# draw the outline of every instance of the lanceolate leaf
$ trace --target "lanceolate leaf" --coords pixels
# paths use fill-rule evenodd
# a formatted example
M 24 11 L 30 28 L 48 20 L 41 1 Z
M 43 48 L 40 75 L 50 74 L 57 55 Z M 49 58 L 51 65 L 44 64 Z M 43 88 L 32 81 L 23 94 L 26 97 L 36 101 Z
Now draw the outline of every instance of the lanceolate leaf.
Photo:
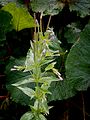
M 26 66 L 25 71 L 29 71 L 33 69 L 34 61 L 34 54 L 32 50 L 33 49 L 29 49 L 29 50 L 26 57 L 25 66 L 25 68 Z
M 31 79 L 29 75 L 29 79 L 28 76 L 26 80 L 23 76 L 24 79 L 16 83 L 12 84 L 14 86 L 18 86 L 31 83 L 32 82 L 34 82 L 34 79 L 32 77 Z
M 26 9 L 21 7 L 17 7 L 15 3 L 10 3 L 6 5 L 2 8 L 3 10 L 8 12 L 13 16 L 12 21 L 13 26 L 15 30 L 19 31 L 26 28 L 30 28 L 35 26 L 33 17 L 32 17 Z
M 42 77 L 41 82 L 44 82 L 42 83 L 46 82 L 50 82 L 50 83 L 55 81 L 59 81 L 59 79 L 55 77 L 51 76 L 50 77 L 46 76 L 48 77 Z
M 28 96 L 32 98 L 34 97 L 35 91 L 32 89 L 27 87 L 23 87 L 19 86 L 21 87 L 16 87 L 22 91 Z
M 86 90 L 89 86 L 90 88 L 90 24 L 88 24 L 80 35 L 80 39 L 75 43 L 71 49 L 66 61 L 66 77 L 68 81 L 69 84 L 72 84 L 72 87 L 77 90 Z
M 34 116 L 32 112 L 28 112 L 26 113 L 22 116 L 20 120 L 33 120 Z
M 54 66 L 56 63 L 57 62 L 52 62 L 54 63 L 50 63 L 45 69 L 45 71 L 52 70 Z
M 48 120 L 44 117 L 45 116 L 41 114 L 40 113 L 39 118 L 38 120 Z

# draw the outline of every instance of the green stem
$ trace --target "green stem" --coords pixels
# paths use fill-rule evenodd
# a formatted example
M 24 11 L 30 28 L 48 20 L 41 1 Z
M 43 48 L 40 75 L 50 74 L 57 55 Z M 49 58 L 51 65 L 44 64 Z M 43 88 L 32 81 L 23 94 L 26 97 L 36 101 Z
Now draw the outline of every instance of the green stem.
M 39 38 L 38 34 L 39 32 L 39 27 L 38 29 L 38 33 L 36 33 L 36 29 L 35 28 L 34 37 L 34 51 L 33 49 L 34 55 L 34 65 L 35 65 L 33 69 L 33 76 L 36 84 L 35 88 L 36 86 L 36 89 L 39 88 L 39 81 L 41 74 L 41 68 L 39 62 L 40 57 L 39 52 L 39 46 L 38 48 L 39 44 L 38 40 Z M 38 101 L 38 106 L 37 111 L 36 115 L 37 113 L 38 118 L 40 113 L 38 113 L 39 112 L 38 108 L 39 110 L 39 101 L 38 97 L 36 98 Z M 35 90 L 35 91 L 36 91 L 37 90 Z M 38 94 L 38 93 L 37 92 L 37 94 Z

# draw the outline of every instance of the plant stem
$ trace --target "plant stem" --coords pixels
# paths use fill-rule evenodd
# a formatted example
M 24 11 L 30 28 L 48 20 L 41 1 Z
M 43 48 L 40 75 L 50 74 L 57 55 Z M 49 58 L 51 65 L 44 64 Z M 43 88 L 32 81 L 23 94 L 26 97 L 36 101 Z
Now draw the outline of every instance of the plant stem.
M 83 92 L 81 92 L 82 98 L 83 110 L 83 120 L 85 120 L 85 106 L 84 99 Z
M 48 21 L 48 23 L 46 29 L 46 31 L 49 27 L 49 26 L 51 19 L 51 14 Z
M 64 120 L 69 120 L 68 111 L 65 111 L 64 114 Z
M 40 30 L 42 34 L 42 17 L 43 13 L 41 13 L 40 18 Z
M 40 58 L 39 51 L 39 46 L 38 48 L 39 44 L 39 40 L 38 42 L 39 36 L 39 28 L 38 26 L 38 31 L 37 33 L 36 28 L 35 26 L 34 37 L 34 44 L 33 42 L 34 46 L 34 51 L 33 49 L 34 57 L 34 62 L 33 75 L 36 85 L 35 84 L 36 89 L 35 87 L 36 96 L 39 96 L 38 95 L 38 91 L 37 91 L 39 88 L 39 81 L 41 74 L 41 68 L 39 63 L 40 61 L 39 62 Z M 36 98 L 38 102 L 37 110 L 37 114 L 36 112 L 38 118 L 39 118 L 39 114 L 40 114 L 38 110 L 39 110 L 39 98 L 37 97 Z M 36 22 L 36 16 L 34 13 L 34 19 Z M 42 26 L 41 25 L 41 27 L 42 27 Z M 41 28 L 41 30 L 42 30 L 42 29 Z

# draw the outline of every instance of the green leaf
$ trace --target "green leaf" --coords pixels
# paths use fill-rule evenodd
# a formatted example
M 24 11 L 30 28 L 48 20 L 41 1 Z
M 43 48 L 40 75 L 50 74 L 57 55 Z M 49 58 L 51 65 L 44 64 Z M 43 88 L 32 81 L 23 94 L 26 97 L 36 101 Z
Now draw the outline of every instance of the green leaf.
M 40 119 L 38 120 L 48 120 L 43 116 L 45 115 L 40 114 L 39 117 Z
M 77 90 L 81 91 L 82 90 L 87 90 L 88 87 L 90 87 L 90 25 L 87 25 L 83 31 L 80 35 L 80 39 L 74 43 L 74 44 L 71 49 L 69 54 L 68 55 L 66 62 L 66 79 L 62 80 L 64 81 L 52 82 L 50 87 L 49 90 L 52 94 L 53 95 L 48 95 L 48 101 L 57 100 L 67 99 L 68 98 L 74 96 L 77 92 Z
M 47 95 L 49 96 L 47 97 L 49 102 L 55 100 L 53 101 L 60 100 L 61 100 L 69 98 L 75 95 L 76 91 L 73 89 L 72 84 L 67 81 L 69 80 L 64 79 L 63 81 L 53 82 L 51 84 L 49 90 L 52 94 L 51 95 Z
M 30 97 L 29 97 L 25 94 L 19 89 L 17 87 L 10 85 L 12 84 L 7 84 L 9 85 L 6 85 L 6 87 L 9 92 L 11 96 L 12 101 L 17 102 L 15 103 L 20 103 L 22 105 L 27 105 L 32 104 L 32 101 L 30 101 Z
M 35 118 L 32 120 L 48 120 L 43 116 L 45 115 L 39 114 L 38 115 L 36 114 Z
M 17 88 L 24 92 L 26 95 L 32 98 L 34 97 L 35 93 L 36 92 L 32 89 L 28 87 L 22 87 L 18 86 Z
M 68 81 L 69 84 L 72 84 L 72 88 L 76 89 L 77 90 L 87 90 L 88 87 L 90 87 L 90 24 L 89 24 L 87 25 L 86 25 L 85 29 L 82 31 L 80 35 L 80 39 L 77 41 L 75 43 L 72 47 L 69 54 L 68 55 L 66 62 L 66 77 Z
M 54 61 L 54 59 L 49 58 L 51 59 L 46 59 L 42 60 L 41 65 L 41 66 L 46 65 Z
M 5 72 L 8 76 L 10 73 L 18 72 L 17 71 L 13 71 L 14 68 L 15 70 L 14 66 L 22 66 L 20 65 L 25 66 L 25 58 L 24 57 L 17 59 L 13 58 L 15 57 L 10 57 L 8 64 L 6 66 Z M 15 77 L 11 78 L 14 79 L 14 78 Z M 24 74 L 24 73 L 23 72 L 23 74 Z M 18 77 L 17 76 L 17 78 L 18 78 Z
M 47 33 L 50 35 L 48 35 L 50 40 L 49 44 L 49 48 L 54 51 L 61 50 L 60 43 L 61 45 L 61 41 L 59 40 L 58 39 L 53 30 L 53 28 L 49 28 L 49 30 L 47 30 Z
M 16 86 L 21 85 L 22 87 L 25 86 L 23 87 L 29 86 L 27 87 L 33 88 L 34 86 L 34 84 L 32 83 L 29 84 L 30 80 L 28 83 L 29 78 L 31 77 L 30 73 L 21 71 L 18 71 L 14 70 L 16 71 L 11 71 L 11 67 L 12 69 L 14 65 L 22 65 L 20 64 L 24 65 L 25 59 L 24 58 L 20 59 L 22 58 L 16 59 L 12 57 L 11 57 L 7 66 L 6 67 L 6 72 L 5 70 L 6 78 L 6 86 L 11 95 L 12 100 L 23 105 L 29 105 L 31 103 L 32 104 L 30 100 L 30 97 L 29 97 L 21 91 L 21 90 L 14 86 L 12 85 L 16 83 Z M 24 83 L 26 84 L 23 84 Z
M 39 101 L 37 99 L 34 103 L 34 106 L 32 106 L 33 110 L 37 111 L 39 106 Z M 40 112 L 40 111 L 39 110 L 39 112 Z
M 42 113 L 49 114 L 49 106 L 48 108 L 47 100 L 44 98 L 43 98 L 41 103 L 40 104 L 41 109 L 41 113 L 44 112 Z
M 80 29 L 76 27 L 72 24 L 73 25 L 69 25 L 68 24 L 67 29 L 65 32 L 64 37 L 67 39 L 68 43 L 75 43 L 79 37 L 80 35 L 81 30 Z
M 43 84 L 42 83 L 41 88 L 45 94 L 47 93 L 48 94 L 52 94 L 51 91 L 48 90 L 51 86 L 52 81 L 53 83 L 56 82 L 61 81 L 57 78 L 52 76 L 50 77 L 42 77 L 41 81 Z
M 78 11 L 79 15 L 83 17 L 87 15 L 90 15 L 90 0 L 77 0 L 79 1 L 75 0 L 77 1 L 73 1 L 73 3 L 68 6 L 70 6 L 70 10 L 74 10 Z
M 29 78 L 28 76 L 26 80 L 23 76 L 24 80 L 20 80 L 20 81 L 11 85 L 15 86 L 18 86 L 28 84 L 35 81 L 34 80 L 33 78 L 30 78 L 30 75 Z
M 43 0 L 45 1 L 39 0 L 34 0 L 36 1 L 31 1 L 31 6 L 33 10 L 33 11 L 38 12 L 44 12 L 46 14 L 53 14 L 51 15 L 58 14 L 59 13 L 58 4 L 57 6 L 57 1 L 55 0 Z
M 47 104 L 47 100 L 45 98 L 41 98 L 40 102 L 39 100 L 36 100 L 33 107 L 32 107 L 34 111 L 38 111 L 40 113 L 49 114 L 49 108 Z
M 0 11 L 0 46 L 6 39 L 6 33 L 10 31 L 11 29 L 12 31 L 11 18 L 12 20 L 12 15 L 8 12 L 1 10 Z
M 0 3 L 1 4 L 4 6 L 5 5 L 9 3 L 10 2 L 17 2 L 17 0 L 1 0 Z
M 55 64 L 57 63 L 55 62 L 54 62 L 50 64 L 45 68 L 45 72 L 46 71 L 53 69 Z
M 25 66 L 25 71 L 29 71 L 33 69 L 34 61 L 34 55 L 32 49 L 29 49 L 26 57 Z
M 61 42 L 57 39 L 49 42 L 51 43 L 49 47 L 50 47 L 50 49 L 54 51 L 59 51 L 57 50 L 62 51 L 62 47 L 61 49 L 60 44 Z
M 59 81 L 59 79 L 53 76 L 47 77 L 49 76 L 45 77 L 42 77 L 41 81 L 44 82 L 48 82 Z
M 21 120 L 33 120 L 34 116 L 32 112 L 28 112 L 24 114 L 20 119 Z
M 17 88 L 16 86 L 18 86 L 20 82 L 21 87 L 22 86 L 23 87 L 27 86 L 33 88 L 34 86 L 34 84 L 30 83 L 30 80 L 28 84 L 28 80 L 30 77 L 29 73 L 24 73 L 20 71 L 14 71 L 12 72 L 11 72 L 7 75 L 6 73 L 7 81 L 7 85 L 6 86 L 8 90 L 11 95 L 12 100 L 23 105 L 29 105 L 31 103 L 30 98 L 30 97 L 26 95 L 23 91 Z M 16 82 L 16 85 L 15 84 Z M 26 84 L 23 84 L 24 83 Z
M 16 4 L 11 2 L 12 3 L 9 3 L 2 8 L 3 10 L 8 12 L 13 16 L 12 21 L 13 26 L 16 31 L 19 31 L 23 29 L 28 28 L 35 27 L 34 20 L 32 16 L 31 16 L 27 10 L 27 9 L 21 7 L 17 7 Z

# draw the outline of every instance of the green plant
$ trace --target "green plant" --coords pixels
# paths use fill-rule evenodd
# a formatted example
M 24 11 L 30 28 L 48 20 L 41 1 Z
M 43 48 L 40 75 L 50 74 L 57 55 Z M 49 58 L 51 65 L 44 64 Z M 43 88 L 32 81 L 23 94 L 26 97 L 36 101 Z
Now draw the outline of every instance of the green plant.
M 49 30 L 44 33 L 42 33 L 42 29 L 41 25 L 42 23 L 40 20 L 40 27 L 37 22 L 37 24 L 35 24 L 34 19 L 29 15 L 28 11 L 24 8 L 19 7 L 12 3 L 8 3 L 10 4 L 5 5 L 0 12 L 1 16 L 4 10 L 4 13 L 8 13 L 9 17 L 10 17 L 7 23 L 3 21 L 6 26 L 1 25 L 1 35 L 4 35 L 3 38 L 5 38 L 5 35 L 8 31 L 7 28 L 10 28 L 7 26 L 12 26 L 9 30 L 12 28 L 18 31 L 23 30 L 21 29 L 35 27 L 34 38 L 34 39 L 31 43 L 31 47 L 28 52 L 26 58 L 21 58 L 17 59 L 12 57 L 9 59 L 9 63 L 6 67 L 7 84 L 7 88 L 11 94 L 12 100 L 13 100 L 20 103 L 24 105 L 30 105 L 31 111 L 32 112 L 28 112 L 20 119 L 26 119 L 31 116 L 31 119 L 45 119 L 45 117 L 41 115 L 47 114 L 49 113 L 49 109 L 47 104 L 49 101 L 66 99 L 73 96 L 77 93 L 77 91 L 87 90 L 88 87 L 90 87 L 90 81 L 89 83 L 90 74 L 89 76 L 90 70 L 89 68 L 90 64 L 89 60 L 90 58 L 90 44 L 89 40 L 90 36 L 89 34 L 90 32 L 90 23 L 87 24 L 84 29 L 80 29 L 80 28 L 75 26 L 76 23 L 67 26 L 68 30 L 65 34 L 65 38 L 67 39 L 67 43 L 72 43 L 71 47 L 70 52 L 68 50 L 68 54 L 66 58 L 65 53 L 64 51 L 63 53 L 61 47 L 60 49 L 60 44 L 56 38 L 53 33 L 54 33 L 52 29 Z M 41 11 L 39 12 L 44 12 L 44 16 L 46 14 L 52 14 L 52 15 L 57 13 L 56 11 L 60 12 L 58 11 L 63 10 L 57 7 L 54 0 L 49 1 L 50 4 L 54 1 L 50 8 L 47 5 L 48 2 L 45 2 L 43 9 L 42 6 L 44 2 L 36 0 L 31 2 L 32 9 L 36 11 L 36 12 Z M 83 0 L 79 0 L 78 2 L 76 1 L 72 2 L 74 1 L 68 3 L 70 10 L 76 10 L 79 16 L 84 16 L 89 15 L 89 7 L 90 2 L 87 0 L 87 2 L 83 2 Z M 62 69 L 58 67 L 58 70 L 53 67 L 57 67 L 56 59 L 56 55 L 57 57 L 59 62 L 58 63 L 60 67 L 60 61 L 61 63 L 65 67 L 64 70 L 66 72 L 64 76 L 64 80 L 63 81 L 59 81 L 59 77 L 61 79 L 60 73 L 58 71 Z M 64 7 L 65 4 L 66 6 L 66 2 L 62 1 L 58 1 L 60 6 Z M 10 71 L 13 66 L 15 71 Z M 51 36 L 55 38 L 51 41 Z M 61 57 L 63 57 L 64 61 L 61 61 Z M 2 30 L 6 29 L 3 33 Z M 79 6 L 83 8 L 81 10 Z M 55 13 L 54 12 L 53 10 L 55 10 Z M 1 39 L 3 41 L 2 37 Z M 85 12 L 84 10 L 85 7 Z
M 21 90 L 25 94 L 30 97 L 30 99 L 34 101 L 34 105 L 30 105 L 31 111 L 32 112 L 25 113 L 21 118 L 21 120 L 29 119 L 32 120 L 43 120 L 47 119 L 42 115 L 49 114 L 49 109 L 47 99 L 47 94 L 53 94 L 48 90 L 50 86 L 50 85 L 53 81 L 57 81 L 62 80 L 61 74 L 58 71 L 58 70 L 54 68 L 54 66 L 56 63 L 54 59 L 54 56 L 56 56 L 60 55 L 59 50 L 52 49 L 54 43 L 59 41 L 54 40 L 56 39 L 55 38 L 52 40 L 50 36 L 52 33 L 53 35 L 53 37 L 55 37 L 53 32 L 52 29 L 49 30 L 44 33 L 44 36 L 42 30 L 42 25 L 41 23 L 40 26 L 40 31 L 39 29 L 39 25 L 37 24 L 35 28 L 34 37 L 33 43 L 32 41 L 31 43 L 31 47 L 28 52 L 27 55 L 24 66 L 14 66 L 14 69 L 11 70 L 23 70 L 23 72 L 27 72 L 28 71 L 30 75 L 29 78 L 22 81 L 15 83 L 11 85 L 14 86 Z M 21 85 L 28 84 L 26 83 L 30 84 L 34 83 L 34 87 L 32 88 L 24 86 Z M 36 27 L 38 28 L 38 32 L 36 32 Z M 40 22 L 40 23 L 42 22 L 42 18 Z M 36 22 L 36 19 L 35 20 Z

